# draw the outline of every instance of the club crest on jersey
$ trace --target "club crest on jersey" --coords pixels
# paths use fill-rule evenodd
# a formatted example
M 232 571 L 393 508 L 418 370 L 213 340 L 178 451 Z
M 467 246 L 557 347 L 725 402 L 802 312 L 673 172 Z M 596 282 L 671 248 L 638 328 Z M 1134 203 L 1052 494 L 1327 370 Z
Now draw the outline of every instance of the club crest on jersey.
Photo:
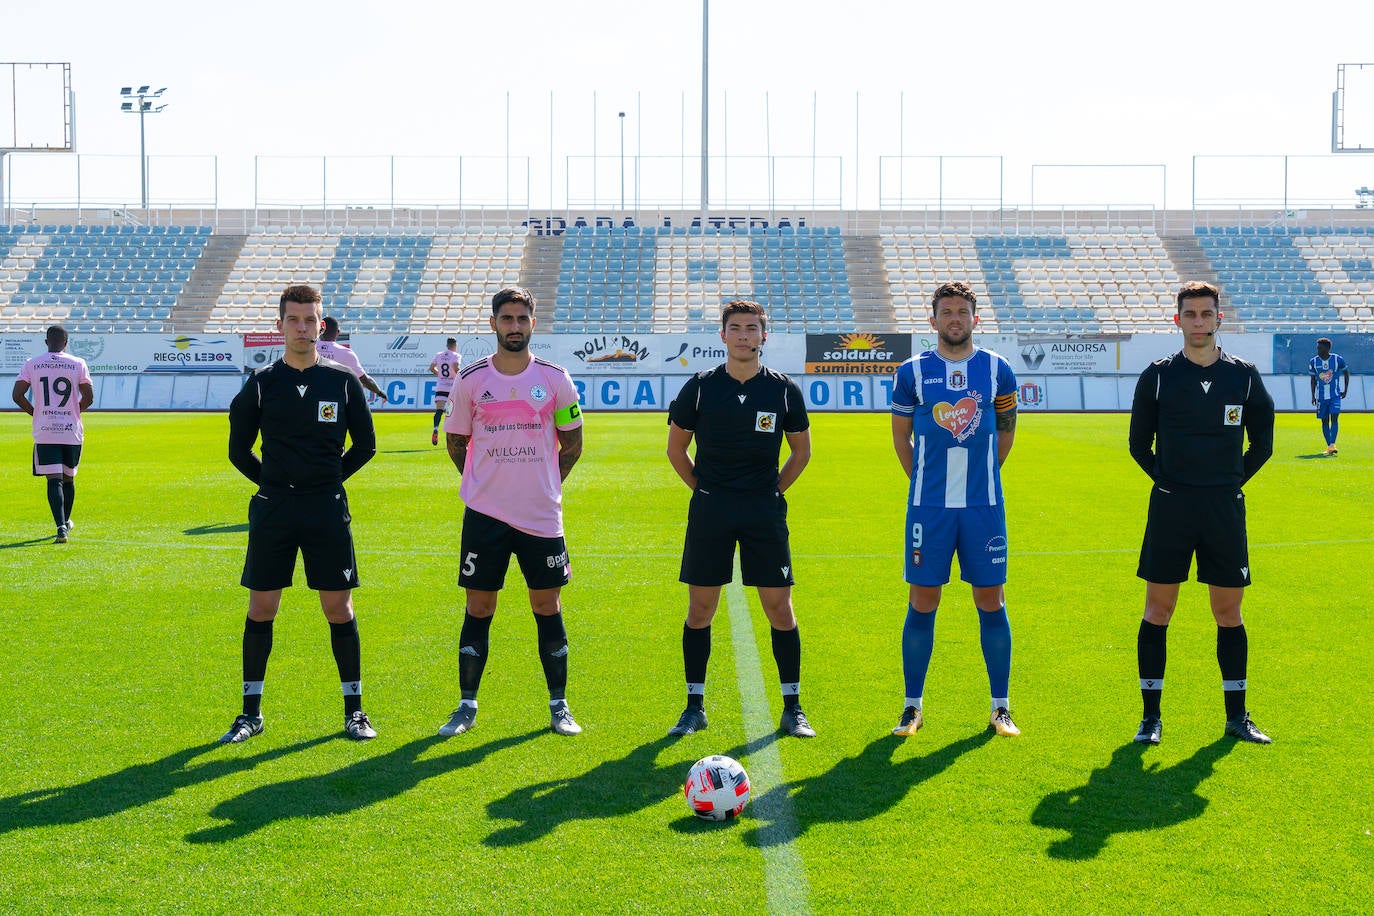
M 761 411 L 756 413 L 756 420 L 755 431 L 769 433 L 773 432 L 776 426 L 777 414 L 772 412 L 763 412 Z
M 529 390 L 530 398 L 537 402 L 542 402 L 548 398 L 548 391 L 541 385 L 532 385 Z
M 967 374 L 961 369 L 955 369 L 949 372 L 946 385 L 949 390 L 960 391 L 967 389 Z
M 971 436 L 978 426 L 982 412 L 977 400 L 973 397 L 966 396 L 953 404 L 946 402 L 937 402 L 932 409 L 932 417 L 938 425 L 946 429 L 961 443 Z
M 1224 425 L 1229 426 L 1240 426 L 1242 417 L 1242 405 L 1225 405 Z
M 338 416 L 338 402 L 318 401 L 318 421 L 330 423 L 337 422 Z

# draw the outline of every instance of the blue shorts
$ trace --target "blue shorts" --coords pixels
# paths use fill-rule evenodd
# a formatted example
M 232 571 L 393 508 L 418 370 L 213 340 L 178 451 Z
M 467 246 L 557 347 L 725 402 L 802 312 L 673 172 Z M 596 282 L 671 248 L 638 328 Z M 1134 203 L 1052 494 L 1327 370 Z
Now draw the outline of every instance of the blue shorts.
M 1339 415 L 1341 411 L 1341 400 L 1337 398 L 1325 400 L 1318 400 L 1316 407 L 1316 417 L 1319 419 L 1325 419 L 1331 416 Z
M 907 511 L 905 538 L 905 581 L 914 585 L 933 587 L 948 584 L 953 556 L 958 555 L 962 580 L 975 587 L 987 587 L 1005 584 L 1008 553 L 1004 507 L 1000 506 L 973 507 L 953 509 L 938 507 L 910 506 Z

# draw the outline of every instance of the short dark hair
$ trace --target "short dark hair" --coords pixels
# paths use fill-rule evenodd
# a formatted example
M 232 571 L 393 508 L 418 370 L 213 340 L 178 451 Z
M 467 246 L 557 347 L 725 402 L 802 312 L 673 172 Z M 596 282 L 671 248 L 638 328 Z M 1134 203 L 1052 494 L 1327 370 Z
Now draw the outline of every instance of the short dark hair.
M 59 352 L 64 349 L 68 342 L 68 333 L 64 327 L 60 325 L 54 325 L 47 328 L 45 338 L 45 342 L 50 352 Z
M 1321 337 L 1315 342 L 1319 347 L 1324 345 L 1328 348 L 1332 347 L 1332 342 L 1329 338 L 1325 337 Z
M 1180 313 L 1184 299 L 1193 298 L 1211 297 L 1215 306 L 1220 307 L 1220 288 L 1210 282 L 1194 280 L 1185 282 L 1180 288 L 1176 298 L 1176 313 Z
M 448 337 L 446 342 L 446 346 L 456 346 L 457 342 L 456 338 Z
M 767 315 L 764 306 L 756 301 L 742 298 L 728 301 L 722 308 L 721 319 L 722 330 L 724 329 L 730 316 L 736 314 L 746 314 L 759 316 L 762 330 L 767 330 Z
M 327 341 L 332 341 L 337 338 L 340 331 L 340 325 L 337 319 L 332 316 L 324 316 L 321 321 L 321 338 Z
M 495 293 L 492 299 L 492 315 L 496 316 L 499 312 L 501 306 L 509 302 L 524 303 L 532 317 L 536 310 L 536 299 L 526 288 L 516 285 L 501 288 Z
M 937 308 L 940 300 L 944 298 L 953 297 L 963 299 L 969 303 L 972 310 L 976 311 L 977 303 L 976 295 L 970 285 L 962 281 L 951 281 L 941 284 L 936 290 L 931 301 L 932 313 Z
M 294 284 L 286 287 L 280 298 L 279 305 L 279 318 L 284 317 L 287 303 L 318 304 L 322 303 L 321 292 L 312 286 L 301 284 Z

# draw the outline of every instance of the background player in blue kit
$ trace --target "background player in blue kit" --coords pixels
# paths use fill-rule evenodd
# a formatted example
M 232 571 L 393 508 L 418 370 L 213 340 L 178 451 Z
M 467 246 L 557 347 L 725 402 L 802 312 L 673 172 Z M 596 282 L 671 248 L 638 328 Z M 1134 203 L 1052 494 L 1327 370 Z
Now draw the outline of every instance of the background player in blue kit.
M 908 360 L 896 371 L 891 411 L 894 449 L 910 483 L 906 520 L 905 578 L 911 588 L 901 647 L 906 688 L 905 705 L 894 735 L 912 736 L 922 727 L 924 682 L 933 650 L 935 614 L 957 552 L 962 579 L 972 585 L 972 596 L 979 613 L 981 644 L 992 692 L 990 726 L 1003 737 L 1021 734 L 1009 715 L 1008 689 L 1011 657 L 1011 637 L 1003 591 L 1008 553 L 1000 470 L 1012 447 L 1017 413 L 1017 382 L 1009 363 L 997 353 L 974 346 L 971 335 L 977 324 L 976 297 L 969 285 L 958 281 L 942 284 L 933 295 L 931 323 L 938 336 L 937 346 Z
M 1349 384 L 1349 371 L 1345 360 L 1339 355 L 1331 352 L 1332 341 L 1323 336 L 1317 340 L 1317 355 L 1309 361 L 1312 404 L 1316 407 L 1316 414 L 1321 423 L 1323 435 L 1326 445 L 1325 454 L 1330 456 L 1338 454 L 1336 443 L 1341 402 L 1348 392 Z

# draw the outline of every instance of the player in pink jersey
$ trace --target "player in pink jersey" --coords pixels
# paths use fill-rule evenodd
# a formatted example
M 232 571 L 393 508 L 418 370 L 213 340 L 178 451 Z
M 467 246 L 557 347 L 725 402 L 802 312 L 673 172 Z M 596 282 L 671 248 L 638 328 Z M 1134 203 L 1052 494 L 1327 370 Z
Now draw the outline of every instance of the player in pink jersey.
M 428 367 L 430 372 L 436 376 L 436 391 L 431 444 L 438 446 L 439 423 L 443 417 L 450 393 L 461 365 L 461 358 L 457 352 L 457 338 L 449 337 L 446 342 L 446 349 L 436 354 Z
M 566 369 L 534 357 L 528 348 L 535 322 L 535 298 L 522 287 L 505 287 L 493 296 L 490 323 L 499 343 L 496 352 L 461 370 L 451 393 L 449 414 L 444 424 L 449 454 L 462 478 L 460 493 L 465 509 L 461 538 L 459 583 L 466 591 L 466 611 L 460 635 L 459 664 L 461 703 L 438 733 L 448 737 L 472 729 L 477 711 L 476 696 L 488 654 L 490 626 L 512 554 L 517 558 L 526 582 L 538 630 L 538 649 L 549 692 L 552 731 L 573 736 L 582 730 L 570 714 L 566 700 L 568 642 L 561 612 L 560 591 L 570 580 L 570 566 L 562 521 L 562 485 L 582 452 L 582 421 L 575 388 Z
M 350 369 L 366 389 L 378 397 L 385 398 L 384 392 L 372 377 L 366 373 L 357 356 L 347 347 L 336 342 L 340 332 L 339 322 L 333 316 L 325 316 L 322 321 L 319 341 L 316 342 L 316 349 L 320 355 L 339 363 Z
M 12 395 L 15 404 L 31 416 L 34 443 L 33 475 L 47 478 L 48 501 L 56 527 L 55 543 L 66 543 L 72 529 L 71 512 L 74 499 L 74 480 L 80 460 L 84 431 L 81 415 L 94 401 L 92 379 L 85 361 L 64 352 L 69 335 L 62 326 L 53 325 L 46 330 L 47 353 L 26 360 L 14 384 Z M 35 393 L 33 399 L 28 398 L 30 389 Z

